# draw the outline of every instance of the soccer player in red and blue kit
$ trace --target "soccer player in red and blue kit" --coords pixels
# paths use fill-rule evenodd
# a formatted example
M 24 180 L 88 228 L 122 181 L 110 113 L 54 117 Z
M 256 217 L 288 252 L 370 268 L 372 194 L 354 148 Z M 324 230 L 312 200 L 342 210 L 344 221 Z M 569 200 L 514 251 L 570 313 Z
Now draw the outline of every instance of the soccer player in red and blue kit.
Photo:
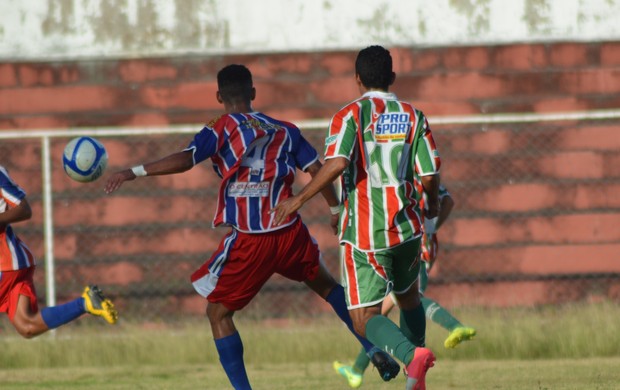
M 389 355 L 375 347 L 352 330 L 352 322 L 347 310 L 343 289 L 333 278 L 322 263 L 318 246 L 297 213 L 291 215 L 278 226 L 273 225 L 274 216 L 271 211 L 277 203 L 292 196 L 292 190 L 296 169 L 301 169 L 313 176 L 321 167 L 316 150 L 306 141 L 297 127 L 253 110 L 251 104 L 256 94 L 250 71 L 244 65 L 228 65 L 218 72 L 217 100 L 224 105 L 226 113 L 208 124 L 197 134 L 186 149 L 155 161 L 114 173 L 108 178 L 104 190 L 108 193 L 115 191 L 126 181 L 142 176 L 173 174 L 186 171 L 209 158 L 221 180 L 213 226 L 230 226 L 231 230 L 222 240 L 216 251 L 191 277 L 194 289 L 208 300 L 207 313 L 222 366 L 235 389 L 251 389 L 243 359 L 243 343 L 233 321 L 234 314 L 246 306 L 273 274 L 279 274 L 296 281 L 302 281 L 328 302 L 362 344 L 384 380 L 390 380 L 398 374 L 400 367 Z M 333 211 L 331 224 L 335 234 L 340 204 L 333 187 L 327 187 L 321 192 Z
M 105 297 L 97 286 L 87 286 L 81 297 L 61 305 L 50 307 L 46 307 L 39 311 L 33 278 L 35 267 L 35 258 L 29 249 L 15 233 L 11 224 L 30 219 L 32 212 L 24 190 L 15 183 L 4 167 L 0 165 L 0 311 L 8 314 L 9 319 L 20 335 L 26 338 L 31 338 L 76 319 L 86 313 L 102 317 L 108 322 L 112 324 L 116 323 L 118 316 L 113 304 Z

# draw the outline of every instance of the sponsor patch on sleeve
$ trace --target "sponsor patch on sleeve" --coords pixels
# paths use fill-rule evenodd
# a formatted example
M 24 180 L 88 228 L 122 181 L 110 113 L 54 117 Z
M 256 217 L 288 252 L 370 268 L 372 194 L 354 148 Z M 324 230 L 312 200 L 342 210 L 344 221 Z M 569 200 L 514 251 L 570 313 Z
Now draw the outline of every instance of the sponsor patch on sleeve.
M 332 135 L 326 138 L 325 143 L 326 145 L 330 145 L 336 142 L 338 135 L 336 134 L 337 135 Z

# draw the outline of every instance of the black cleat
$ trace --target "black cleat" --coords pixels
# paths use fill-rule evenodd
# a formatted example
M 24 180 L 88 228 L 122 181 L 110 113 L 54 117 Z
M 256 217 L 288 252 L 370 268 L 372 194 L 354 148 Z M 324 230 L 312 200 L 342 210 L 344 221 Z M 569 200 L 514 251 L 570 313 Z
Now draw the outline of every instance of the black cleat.
M 376 348 L 371 349 L 368 354 L 372 363 L 378 371 L 383 381 L 389 381 L 394 378 L 400 373 L 401 369 L 400 364 L 393 359 L 389 354 L 375 347 Z

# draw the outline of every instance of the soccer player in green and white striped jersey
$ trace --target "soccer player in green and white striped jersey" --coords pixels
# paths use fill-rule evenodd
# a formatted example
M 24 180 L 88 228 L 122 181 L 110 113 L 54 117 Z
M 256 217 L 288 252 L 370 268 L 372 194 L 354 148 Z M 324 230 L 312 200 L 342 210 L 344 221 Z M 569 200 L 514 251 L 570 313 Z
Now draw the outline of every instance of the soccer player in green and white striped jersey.
M 420 238 L 422 234 L 422 217 L 414 177 L 419 177 L 427 197 L 424 225 L 427 234 L 433 234 L 439 210 L 438 196 L 440 159 L 425 115 L 410 104 L 399 100 L 389 90 L 395 79 L 390 52 L 380 46 L 371 46 L 360 51 L 355 64 L 356 79 L 362 96 L 344 107 L 332 117 L 325 145 L 325 164 L 299 194 L 277 205 L 274 211 L 276 224 L 283 221 L 323 188 L 342 175 L 342 208 L 339 223 L 339 236 L 343 251 L 342 268 L 348 306 L 356 331 L 404 363 L 407 376 L 406 389 L 425 390 L 425 372 L 433 366 L 435 358 L 432 352 L 424 347 L 426 321 L 418 289 Z M 396 295 L 402 313 L 399 327 L 381 313 L 381 302 L 392 292 Z
M 476 329 L 464 325 L 447 310 L 434 300 L 424 296 L 428 280 L 428 272 L 432 267 L 437 257 L 439 247 L 437 234 L 428 235 L 423 233 L 420 258 L 423 262 L 420 267 L 419 286 L 422 304 L 427 318 L 448 330 L 449 334 L 444 343 L 445 348 L 454 348 L 463 341 L 471 340 L 476 334 Z M 364 373 L 370 362 L 365 350 L 362 349 L 351 366 L 335 361 L 333 366 L 337 373 L 345 378 L 351 388 L 358 388 L 362 385 Z M 441 184 L 439 190 L 440 209 L 435 228 L 438 230 L 449 217 L 454 205 L 454 201 L 446 188 Z M 381 312 L 386 317 L 396 304 L 393 294 L 383 301 Z M 419 195 L 424 193 L 420 182 L 416 181 Z M 420 207 L 423 209 L 424 197 L 420 197 Z

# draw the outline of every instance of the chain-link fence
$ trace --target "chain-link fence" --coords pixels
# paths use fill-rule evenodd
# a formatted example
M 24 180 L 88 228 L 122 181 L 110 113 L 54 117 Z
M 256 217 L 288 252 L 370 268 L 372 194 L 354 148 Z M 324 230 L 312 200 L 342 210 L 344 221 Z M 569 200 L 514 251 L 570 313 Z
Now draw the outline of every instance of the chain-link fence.
M 443 161 L 442 178 L 457 204 L 449 220 L 439 232 L 440 248 L 438 263 L 433 269 L 427 293 L 447 305 L 503 305 L 557 303 L 585 299 L 620 299 L 620 117 L 611 112 L 606 119 L 582 119 L 496 123 L 492 119 L 484 123 L 430 120 Z M 194 292 L 188 276 L 208 258 L 227 229 L 211 229 L 219 181 L 208 161 L 183 174 L 143 178 L 127 183 L 113 195 L 103 193 L 104 178 L 90 184 L 75 183 L 64 174 L 61 162 L 63 149 L 70 135 L 49 137 L 51 164 L 50 183 L 52 230 L 44 229 L 44 195 L 46 190 L 41 158 L 45 142 L 40 138 L 0 138 L 0 162 L 27 193 L 33 209 L 33 219 L 12 226 L 37 256 L 39 266 L 34 282 L 45 305 L 45 236 L 53 233 L 55 295 L 59 302 L 75 297 L 87 283 L 98 283 L 113 298 L 124 318 L 139 321 L 168 320 L 190 315 L 204 315 L 205 301 Z M 95 135 L 104 143 L 109 155 L 108 173 L 172 153 L 186 146 L 192 137 L 188 132 L 183 134 Z M 316 316 L 328 310 L 326 305 L 303 285 L 275 276 L 246 310 L 246 317 Z M 321 247 L 328 268 L 339 278 L 338 244 L 328 225 L 329 209 L 319 195 L 302 208 L 302 217 Z M 303 133 L 322 154 L 325 124 L 317 127 L 303 126 Z M 307 174 L 299 174 L 297 188 L 310 179 Z

